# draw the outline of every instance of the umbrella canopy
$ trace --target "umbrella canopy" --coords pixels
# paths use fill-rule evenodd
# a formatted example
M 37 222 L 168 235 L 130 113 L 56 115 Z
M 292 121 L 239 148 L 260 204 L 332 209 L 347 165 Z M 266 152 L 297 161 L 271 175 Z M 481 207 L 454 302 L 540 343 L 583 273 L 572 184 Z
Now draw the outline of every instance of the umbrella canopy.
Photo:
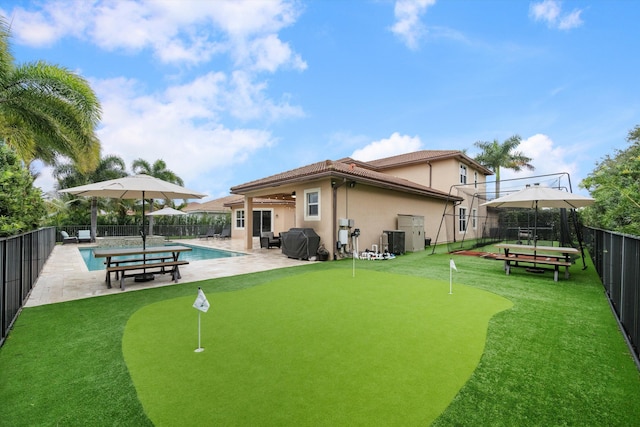
M 148 175 L 142 174 L 99 182 L 76 187 L 60 190 L 59 192 L 72 194 L 82 196 L 90 196 L 126 199 L 142 199 L 146 198 L 153 199 L 171 200 L 176 199 L 199 199 L 205 197 L 206 195 Z
M 493 200 L 482 204 L 481 206 L 503 207 L 524 208 L 537 209 L 538 207 L 543 208 L 563 208 L 572 209 L 588 206 L 594 203 L 594 199 L 585 196 L 547 187 L 535 186 L 531 186 L 517 192 Z
M 157 211 L 150 212 L 145 215 L 149 216 L 170 216 L 183 215 L 187 215 L 187 213 L 167 206 Z
M 61 193 L 67 193 L 80 196 L 116 198 L 125 199 L 142 199 L 144 213 L 144 201 L 146 198 L 167 200 L 178 199 L 199 199 L 205 197 L 206 195 L 148 175 L 142 174 L 99 182 L 76 187 L 60 190 Z M 146 248 L 145 220 L 143 214 L 142 221 L 143 222 L 141 234 L 143 242 L 143 248 Z
M 480 206 L 523 208 L 535 209 L 534 224 L 534 246 L 537 247 L 537 220 L 538 208 L 557 208 L 574 209 L 591 205 L 596 201 L 592 198 L 556 189 L 534 185 L 506 196 L 501 197 L 485 203 Z M 586 267 L 583 254 L 583 265 Z M 582 243 L 579 238 L 580 247 L 582 248 Z

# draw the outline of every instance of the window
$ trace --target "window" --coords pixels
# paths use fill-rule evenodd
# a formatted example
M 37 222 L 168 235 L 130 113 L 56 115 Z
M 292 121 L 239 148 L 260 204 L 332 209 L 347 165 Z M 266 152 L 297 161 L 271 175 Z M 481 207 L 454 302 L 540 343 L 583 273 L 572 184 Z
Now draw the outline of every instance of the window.
M 466 184 L 467 182 L 467 166 L 463 164 L 460 164 L 460 184 Z
M 468 209 L 460 207 L 462 208 L 459 208 L 459 231 L 461 232 L 465 232 L 466 230 L 466 210 Z
M 236 210 L 235 221 L 235 228 L 238 229 L 244 229 L 245 227 L 245 213 L 244 209 L 238 209 L 240 210 Z
M 305 196 L 305 210 L 304 219 L 307 220 L 316 221 L 320 220 L 320 188 L 305 190 L 304 194 Z
M 473 208 L 472 211 L 471 217 L 472 229 L 476 230 L 477 228 L 477 209 Z
M 474 188 L 478 189 L 478 172 L 476 171 L 474 171 Z

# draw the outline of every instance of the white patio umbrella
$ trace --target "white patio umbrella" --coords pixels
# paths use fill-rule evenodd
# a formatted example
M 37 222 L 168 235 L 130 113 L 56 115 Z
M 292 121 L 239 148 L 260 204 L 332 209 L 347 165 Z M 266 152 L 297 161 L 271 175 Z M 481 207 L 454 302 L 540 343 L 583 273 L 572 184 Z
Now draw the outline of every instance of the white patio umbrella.
M 165 206 L 164 208 L 156 211 L 150 212 L 145 215 L 149 216 L 174 216 L 187 215 L 187 213 L 173 208 L 168 206 Z
M 481 205 L 481 206 L 504 207 L 512 207 L 536 209 L 545 207 L 550 208 L 570 208 L 575 209 L 588 206 L 595 202 L 592 198 L 569 192 L 552 188 L 535 185 L 526 188 L 517 192 L 492 200 Z
M 99 182 L 76 187 L 60 190 L 58 192 L 72 194 L 80 196 L 128 199 L 142 199 L 144 213 L 145 198 L 169 200 L 178 199 L 200 199 L 207 195 L 145 174 L 139 174 L 116 179 Z M 142 216 L 142 229 L 143 249 L 146 249 L 146 237 L 144 215 Z
M 533 185 L 514 193 L 493 200 L 479 205 L 482 206 L 524 208 L 535 209 L 534 218 L 534 247 L 537 246 L 537 218 L 538 208 L 556 208 L 575 209 L 588 206 L 596 202 L 593 198 L 557 189 L 537 185 Z

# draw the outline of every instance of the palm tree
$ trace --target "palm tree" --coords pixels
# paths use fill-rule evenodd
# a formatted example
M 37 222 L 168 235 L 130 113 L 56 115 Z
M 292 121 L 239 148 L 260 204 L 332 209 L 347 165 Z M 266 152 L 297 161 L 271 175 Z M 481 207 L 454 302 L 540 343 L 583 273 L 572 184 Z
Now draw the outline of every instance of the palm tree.
M 87 173 L 83 173 L 79 171 L 71 164 L 59 164 L 54 168 L 53 175 L 58 181 L 57 187 L 60 189 L 68 188 L 127 176 L 126 165 L 123 159 L 117 156 L 109 155 L 100 159 L 97 166 L 93 172 Z M 91 238 L 94 242 L 97 234 L 97 223 L 98 201 L 98 197 L 91 197 Z
M 513 170 L 517 172 L 525 168 L 529 170 L 535 170 L 534 166 L 530 163 L 532 159 L 524 155 L 520 152 L 514 151 L 521 143 L 521 139 L 519 135 L 514 135 L 500 144 L 496 138 L 491 142 L 479 141 L 474 144 L 483 151 L 475 157 L 475 160 L 495 173 L 496 179 L 496 197 L 500 197 L 500 172 L 501 168 L 505 168 Z
M 132 171 L 136 174 L 145 174 L 169 182 L 182 186 L 184 185 L 183 180 L 172 171 L 168 169 L 166 163 L 161 159 L 156 160 L 152 165 L 148 162 L 140 158 L 135 160 L 132 165 Z M 153 235 L 154 216 L 149 216 L 149 230 L 148 235 Z M 150 198 L 150 212 L 153 212 L 154 208 L 154 200 Z
M 0 138 L 17 152 L 18 156 L 28 165 L 35 159 L 40 159 L 46 164 L 55 165 L 58 156 L 64 156 L 72 160 L 80 172 L 87 172 L 96 167 L 100 157 L 100 143 L 94 131 L 100 119 L 101 111 L 99 100 L 85 79 L 64 68 L 41 61 L 16 65 L 9 46 L 10 31 L 5 20 L 0 16 Z

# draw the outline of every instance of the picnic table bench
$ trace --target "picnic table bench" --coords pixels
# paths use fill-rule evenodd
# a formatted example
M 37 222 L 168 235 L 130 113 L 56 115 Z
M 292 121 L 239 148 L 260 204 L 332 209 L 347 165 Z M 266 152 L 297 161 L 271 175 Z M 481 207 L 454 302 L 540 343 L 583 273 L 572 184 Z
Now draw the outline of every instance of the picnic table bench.
M 499 255 L 495 258 L 504 262 L 504 268 L 507 275 L 509 275 L 512 267 L 532 267 L 537 268 L 541 266 L 552 266 L 554 273 L 554 281 L 558 282 L 559 271 L 560 267 L 565 267 L 565 278 L 569 279 L 569 268 L 573 263 L 571 259 L 571 255 L 579 253 L 577 249 L 569 247 L 536 246 L 517 244 L 499 244 L 495 246 L 504 249 L 504 255 Z
M 178 259 L 180 252 L 191 251 L 191 248 L 184 246 L 160 246 L 148 248 L 102 249 L 94 249 L 94 257 L 106 257 L 106 276 L 105 280 L 108 288 L 111 288 L 111 273 L 115 273 L 116 279 L 120 278 L 120 284 L 121 290 L 125 289 L 124 279 L 127 277 L 138 276 L 140 271 L 146 274 L 163 274 L 170 273 L 173 279 L 176 283 L 181 278 L 179 266 L 189 264 L 188 261 Z M 164 253 L 172 253 L 170 255 L 150 257 L 146 257 L 147 254 L 161 254 Z M 114 259 L 114 257 L 121 257 L 123 256 L 134 256 L 135 258 Z

